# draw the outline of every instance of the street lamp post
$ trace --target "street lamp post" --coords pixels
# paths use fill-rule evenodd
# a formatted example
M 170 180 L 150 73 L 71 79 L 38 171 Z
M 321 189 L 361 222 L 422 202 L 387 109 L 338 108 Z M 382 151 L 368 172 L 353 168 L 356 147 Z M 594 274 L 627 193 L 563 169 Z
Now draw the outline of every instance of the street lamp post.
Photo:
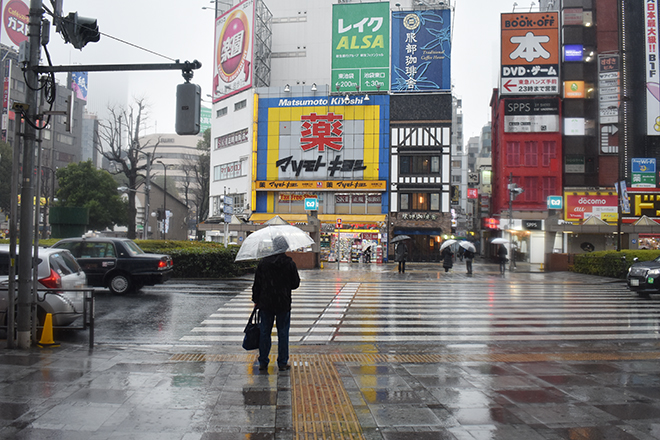
M 157 162 L 164 166 L 164 183 L 163 187 L 164 191 L 163 196 L 163 204 L 162 235 L 162 239 L 166 241 L 167 215 L 166 203 L 167 197 L 167 165 L 159 160 Z

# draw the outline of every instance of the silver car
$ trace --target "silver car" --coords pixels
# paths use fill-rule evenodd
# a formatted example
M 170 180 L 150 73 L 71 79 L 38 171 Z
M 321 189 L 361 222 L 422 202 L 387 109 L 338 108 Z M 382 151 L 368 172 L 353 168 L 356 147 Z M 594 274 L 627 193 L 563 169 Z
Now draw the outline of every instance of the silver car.
M 43 325 L 47 313 L 52 314 L 52 326 L 65 326 L 69 325 L 82 316 L 85 296 L 83 291 L 74 291 L 68 289 L 82 289 L 87 287 L 86 275 L 68 250 L 63 249 L 39 248 L 38 253 L 39 264 L 38 269 L 38 289 L 59 289 L 51 291 L 38 290 L 37 307 L 38 324 Z M 7 293 L 9 268 L 9 245 L 0 245 L 0 325 L 7 326 L 8 297 Z

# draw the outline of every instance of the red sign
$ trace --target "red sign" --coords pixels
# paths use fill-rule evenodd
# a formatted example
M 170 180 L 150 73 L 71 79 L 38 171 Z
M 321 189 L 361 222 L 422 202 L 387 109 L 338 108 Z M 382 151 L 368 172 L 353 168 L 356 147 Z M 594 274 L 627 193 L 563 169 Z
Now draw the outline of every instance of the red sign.
M 3 13 L 3 25 L 6 33 L 15 45 L 19 46 L 22 41 L 27 41 L 28 37 L 29 8 L 25 2 L 21 0 L 12 0 L 7 2 Z
M 331 112 L 326 115 L 319 115 L 316 113 L 301 116 L 302 125 L 301 128 L 301 146 L 304 152 L 317 147 L 319 152 L 325 151 L 325 146 L 339 152 L 343 146 L 343 115 L 338 115 Z
M 617 195 L 613 193 L 598 194 L 592 193 L 580 193 L 574 194 L 566 193 L 565 198 L 565 220 L 583 220 L 595 214 L 598 218 L 603 218 L 602 213 L 612 214 L 616 215 L 617 209 Z
M 478 189 L 476 188 L 468 188 L 467 193 L 467 198 L 470 199 L 477 199 L 478 197 Z

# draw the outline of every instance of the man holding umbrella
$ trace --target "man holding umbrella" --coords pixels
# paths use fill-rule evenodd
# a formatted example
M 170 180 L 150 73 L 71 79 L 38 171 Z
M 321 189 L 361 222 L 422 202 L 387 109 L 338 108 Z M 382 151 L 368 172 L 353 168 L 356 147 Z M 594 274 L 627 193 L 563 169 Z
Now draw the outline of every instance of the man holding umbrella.
M 252 289 L 252 299 L 259 311 L 260 320 L 259 363 L 259 370 L 267 370 L 271 345 L 271 334 L 274 322 L 276 323 L 278 340 L 278 356 L 277 361 L 280 372 L 290 369 L 289 361 L 289 335 L 291 315 L 292 291 L 300 286 L 300 279 L 295 262 L 284 253 L 290 248 L 285 236 L 275 236 L 272 240 L 273 254 L 262 259 L 256 268 L 254 283 Z

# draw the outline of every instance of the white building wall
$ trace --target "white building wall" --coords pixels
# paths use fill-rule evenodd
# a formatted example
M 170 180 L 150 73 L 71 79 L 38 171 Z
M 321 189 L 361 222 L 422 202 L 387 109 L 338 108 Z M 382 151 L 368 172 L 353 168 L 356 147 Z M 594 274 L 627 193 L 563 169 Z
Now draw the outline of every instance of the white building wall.
M 214 217 L 215 204 L 217 197 L 225 194 L 232 195 L 244 195 L 244 200 L 243 206 L 234 205 L 235 209 L 247 209 L 250 202 L 252 172 L 251 168 L 252 164 L 253 130 L 254 108 L 255 97 L 254 90 L 249 89 L 225 99 L 214 105 L 213 112 L 211 134 L 210 177 L 210 205 L 209 216 Z M 240 176 L 224 177 L 217 178 L 216 167 L 233 163 L 240 163 Z M 247 141 L 227 140 L 226 136 L 237 133 L 247 128 Z M 218 148 L 218 143 L 222 138 L 229 145 Z M 226 114 L 222 113 L 226 107 Z M 235 135 L 242 138 L 242 135 Z

